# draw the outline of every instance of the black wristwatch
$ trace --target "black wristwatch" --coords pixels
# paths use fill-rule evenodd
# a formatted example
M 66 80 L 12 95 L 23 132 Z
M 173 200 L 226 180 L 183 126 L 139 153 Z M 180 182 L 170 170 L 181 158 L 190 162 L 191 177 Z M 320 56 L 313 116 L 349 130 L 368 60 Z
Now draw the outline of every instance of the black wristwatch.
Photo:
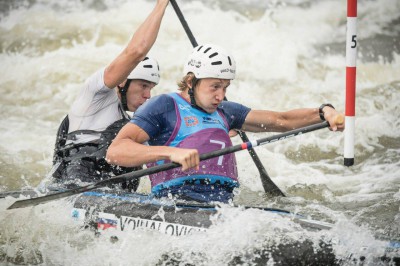
M 332 104 L 326 103 L 324 104 L 322 104 L 319 108 L 319 115 L 321 120 L 324 121 L 325 121 L 325 119 L 323 109 L 324 107 L 328 106 L 334 109 L 335 109 Z

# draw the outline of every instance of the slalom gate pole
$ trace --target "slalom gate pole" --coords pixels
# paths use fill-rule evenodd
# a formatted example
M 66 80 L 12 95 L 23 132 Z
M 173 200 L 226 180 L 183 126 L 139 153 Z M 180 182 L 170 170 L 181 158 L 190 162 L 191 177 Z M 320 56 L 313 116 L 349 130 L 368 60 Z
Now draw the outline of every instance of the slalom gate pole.
M 356 85 L 356 67 L 357 45 L 357 0 L 347 0 L 347 24 L 346 47 L 346 87 L 345 110 L 345 117 L 344 156 L 344 166 L 352 166 L 354 162 L 355 122 L 355 107 Z

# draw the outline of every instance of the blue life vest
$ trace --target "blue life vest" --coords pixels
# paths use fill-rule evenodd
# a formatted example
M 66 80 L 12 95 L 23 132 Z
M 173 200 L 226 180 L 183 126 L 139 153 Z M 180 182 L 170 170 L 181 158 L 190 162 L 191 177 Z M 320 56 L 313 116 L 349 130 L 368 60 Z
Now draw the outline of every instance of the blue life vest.
M 164 145 L 167 146 L 192 149 L 197 149 L 200 155 L 202 154 L 232 146 L 232 143 L 228 134 L 229 127 L 225 118 L 222 112 L 218 110 L 211 114 L 209 114 L 192 107 L 186 100 L 176 93 L 168 94 L 174 99 L 177 121 L 171 137 Z M 201 194 L 210 188 L 218 190 L 218 194 L 231 193 L 233 188 L 238 186 L 236 160 L 234 154 L 229 154 L 219 157 L 213 158 L 200 162 L 200 167 L 199 171 L 191 170 L 183 172 L 180 167 L 151 175 L 152 193 L 165 196 L 166 192 L 173 194 L 188 193 L 192 190 L 194 190 Z M 164 160 L 154 163 L 158 165 L 171 162 L 167 160 Z M 149 168 L 155 164 L 148 164 Z

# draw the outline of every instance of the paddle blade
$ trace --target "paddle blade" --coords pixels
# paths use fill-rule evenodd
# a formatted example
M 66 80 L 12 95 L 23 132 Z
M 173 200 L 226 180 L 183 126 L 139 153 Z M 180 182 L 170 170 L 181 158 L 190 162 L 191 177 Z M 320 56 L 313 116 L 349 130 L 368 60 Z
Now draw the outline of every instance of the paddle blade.
M 271 196 L 273 197 L 280 196 L 284 197 L 286 196 L 281 190 L 271 179 L 268 175 L 264 167 L 260 167 L 259 170 L 259 172 L 262 184 L 265 192 Z
M 39 197 L 30 199 L 20 200 L 15 202 L 10 206 L 6 209 L 14 209 L 27 207 L 34 206 L 51 201 L 58 199 L 64 198 L 70 196 L 85 192 L 92 189 L 96 188 L 96 184 L 91 184 L 93 185 L 90 185 L 69 190 L 63 192 L 59 192 Z

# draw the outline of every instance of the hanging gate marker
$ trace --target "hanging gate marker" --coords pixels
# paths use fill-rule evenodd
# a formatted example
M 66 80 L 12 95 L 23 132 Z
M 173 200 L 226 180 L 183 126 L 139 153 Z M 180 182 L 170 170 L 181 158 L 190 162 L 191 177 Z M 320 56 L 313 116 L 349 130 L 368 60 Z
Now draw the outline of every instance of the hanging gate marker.
M 346 120 L 345 118 L 344 153 L 344 166 L 352 166 L 354 163 L 354 150 L 355 128 L 355 106 L 356 84 L 356 67 L 357 45 L 357 0 L 347 0 L 347 24 L 346 47 L 346 87 L 345 112 Z

